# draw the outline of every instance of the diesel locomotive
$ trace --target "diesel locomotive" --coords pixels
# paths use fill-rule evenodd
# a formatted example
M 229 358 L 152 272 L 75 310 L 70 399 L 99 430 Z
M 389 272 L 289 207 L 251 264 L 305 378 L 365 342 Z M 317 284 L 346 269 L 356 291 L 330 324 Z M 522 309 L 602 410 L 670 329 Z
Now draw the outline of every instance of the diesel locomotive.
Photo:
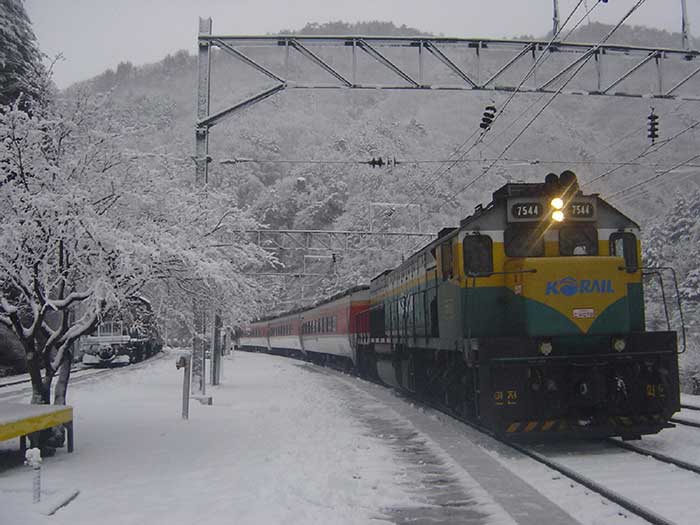
M 444 228 L 435 240 L 395 267 L 372 279 L 364 305 L 344 327 L 352 347 L 344 355 L 362 375 L 379 378 L 385 383 L 439 404 L 497 435 L 513 439 L 618 436 L 629 439 L 661 431 L 680 406 L 676 331 L 648 331 L 645 323 L 644 285 L 639 226 L 597 195 L 584 195 L 571 171 L 548 175 L 542 183 L 509 183 L 494 192 L 490 204 L 479 207 L 456 228 Z M 247 330 L 264 336 L 266 346 L 279 347 L 269 319 L 252 324 Z M 286 315 L 287 319 L 313 315 L 313 307 Z M 302 333 L 294 351 L 305 352 Z M 249 347 L 244 336 L 239 344 Z

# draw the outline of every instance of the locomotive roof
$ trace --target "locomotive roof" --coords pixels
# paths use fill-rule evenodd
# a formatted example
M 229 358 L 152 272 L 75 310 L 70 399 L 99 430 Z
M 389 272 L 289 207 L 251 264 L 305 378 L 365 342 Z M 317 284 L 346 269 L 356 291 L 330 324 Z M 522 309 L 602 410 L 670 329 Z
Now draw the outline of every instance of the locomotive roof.
M 427 244 L 416 251 L 398 266 L 384 271 L 371 279 L 371 283 L 393 272 L 410 265 L 419 254 L 428 250 L 432 250 L 446 239 L 458 233 L 459 229 L 470 226 L 486 230 L 503 230 L 507 227 L 502 213 L 490 213 L 497 209 L 501 211 L 507 200 L 514 198 L 539 198 L 547 196 L 559 196 L 564 194 L 595 198 L 599 206 L 599 210 L 603 212 L 605 221 L 615 228 L 630 227 L 639 229 L 639 225 L 616 208 L 604 200 L 597 194 L 584 195 L 580 190 L 575 174 L 566 170 L 560 177 L 550 173 L 544 182 L 525 183 L 527 182 L 506 183 L 493 192 L 491 202 L 486 205 L 479 204 L 475 209 L 474 213 L 461 220 L 459 228 L 449 227 L 440 230 L 437 237 Z
M 609 203 L 604 200 L 596 193 L 585 195 L 580 189 L 575 174 L 570 171 L 565 171 L 560 178 L 553 174 L 549 174 L 545 182 L 527 183 L 523 182 L 507 183 L 492 193 L 492 201 L 486 206 L 478 205 L 475 209 L 473 214 L 460 221 L 460 227 L 464 227 L 476 222 L 490 211 L 498 207 L 509 199 L 520 198 L 562 197 L 566 194 L 570 197 L 578 197 L 595 198 L 599 206 L 606 210 L 606 222 L 612 221 L 618 223 L 618 228 L 624 223 L 624 227 L 640 228 L 638 224 Z M 492 229 L 505 229 L 501 227 Z

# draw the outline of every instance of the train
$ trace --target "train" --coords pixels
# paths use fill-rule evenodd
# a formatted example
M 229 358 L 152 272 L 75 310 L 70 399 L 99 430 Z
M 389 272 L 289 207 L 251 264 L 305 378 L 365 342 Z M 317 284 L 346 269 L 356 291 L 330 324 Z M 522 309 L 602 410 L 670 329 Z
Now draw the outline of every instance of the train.
M 672 426 L 670 419 L 680 408 L 677 332 L 668 323 L 665 330 L 648 330 L 645 315 L 645 276 L 658 270 L 643 268 L 639 225 L 596 194 L 583 194 L 574 173 L 567 170 L 559 175 L 550 173 L 540 182 L 507 183 L 493 193 L 491 202 L 478 207 L 456 227 L 441 229 L 437 238 L 394 267 L 374 277 L 367 286 L 355 287 L 315 305 L 248 323 L 239 332 L 237 348 L 302 356 L 317 362 L 344 363 L 346 368 L 435 404 L 501 438 L 516 440 L 620 437 L 633 440 Z
M 80 339 L 79 351 L 82 355 L 81 360 L 84 365 L 93 366 L 112 366 L 127 365 L 142 361 L 153 356 L 162 350 L 163 342 L 159 334 L 154 318 L 151 306 L 147 299 L 141 297 L 131 298 L 128 306 L 107 316 L 99 323 L 94 332 Z

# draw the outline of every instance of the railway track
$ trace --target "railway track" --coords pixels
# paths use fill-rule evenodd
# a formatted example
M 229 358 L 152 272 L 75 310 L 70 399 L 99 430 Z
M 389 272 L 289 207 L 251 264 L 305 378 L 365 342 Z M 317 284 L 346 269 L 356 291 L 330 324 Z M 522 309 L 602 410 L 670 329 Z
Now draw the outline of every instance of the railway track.
M 696 428 L 700 428 L 700 422 L 696 421 L 689 420 L 682 418 L 674 417 L 669 420 L 673 423 L 674 423 L 685 426 L 695 427 Z
M 543 452 L 536 447 L 511 442 L 499 438 L 488 431 L 469 421 L 437 408 L 442 412 L 479 431 L 487 434 L 501 443 L 538 462 L 597 493 L 635 515 L 655 525 L 673 525 L 696 522 L 678 519 L 677 505 L 670 503 L 666 505 L 654 499 L 660 492 L 659 487 L 682 487 L 690 494 L 700 494 L 700 466 L 656 452 L 652 452 L 615 439 L 574 444 L 547 445 Z M 647 493 L 641 490 L 631 494 L 625 488 L 639 483 L 640 480 L 650 480 Z M 592 457 L 605 457 L 603 462 L 592 461 Z M 653 508 L 648 504 L 649 500 L 654 502 Z M 693 501 L 692 496 L 686 501 Z M 593 464 L 586 466 L 587 461 Z
M 678 487 L 688 494 L 687 502 L 693 501 L 700 490 L 700 466 L 660 453 L 647 450 L 613 438 L 598 441 L 575 443 L 549 444 L 538 447 L 511 442 L 500 438 L 489 431 L 439 405 L 408 395 L 416 403 L 428 406 L 488 436 L 502 444 L 565 476 L 571 480 L 595 492 L 629 512 L 655 525 L 678 525 L 682 523 L 696 523 L 695 516 L 688 520 L 675 502 L 663 500 L 661 487 L 671 487 L 674 496 Z M 593 461 L 602 457 L 604 461 Z M 646 483 L 648 487 L 640 489 Z
M 687 502 L 693 501 L 700 492 L 700 466 L 663 454 L 647 450 L 613 438 L 592 442 L 549 444 L 538 447 L 511 442 L 500 438 L 488 430 L 454 413 L 446 407 L 407 395 L 413 402 L 430 407 L 482 433 L 598 494 L 629 512 L 655 525 L 676 525 L 696 522 L 695 516 L 688 520 L 673 502 L 664 502 L 659 487 L 682 487 L 688 494 Z M 635 488 L 648 483 L 644 490 Z M 602 457 L 603 461 L 592 461 Z M 586 466 L 587 461 L 593 465 Z
M 156 355 L 144 361 L 126 366 L 117 368 L 91 368 L 75 367 L 71 369 L 71 374 L 70 383 L 71 385 L 89 380 L 106 375 L 119 373 L 140 368 L 148 364 L 165 356 L 166 352 L 161 352 Z M 0 400 L 8 399 L 32 394 L 31 379 L 23 379 L 6 383 L 0 384 Z M 6 389 L 6 387 L 15 387 L 24 384 L 28 385 L 26 388 L 12 389 Z
M 19 379 L 7 382 L 0 383 L 0 388 L 1 388 L 23 384 L 27 384 L 31 383 L 31 379 L 27 378 Z M 77 366 L 72 368 L 71 369 L 71 375 L 75 374 L 74 373 L 84 369 L 85 368 Z
M 700 428 L 700 421 L 685 418 L 676 416 L 670 419 L 671 422 L 681 425 L 696 428 Z M 681 404 L 681 409 L 696 412 L 700 412 L 700 406 L 691 405 L 687 404 Z
M 670 457 L 662 460 L 643 451 L 630 449 L 606 442 L 580 444 L 576 447 L 567 446 L 539 451 L 534 448 L 510 444 L 518 451 L 560 473 L 617 504 L 628 511 L 655 525 L 666 525 L 696 522 L 695 518 L 687 515 L 688 511 L 678 505 L 679 491 L 688 495 L 685 502 L 691 502 L 700 489 L 700 477 L 697 473 L 698 467 L 690 464 L 677 468 L 683 463 Z

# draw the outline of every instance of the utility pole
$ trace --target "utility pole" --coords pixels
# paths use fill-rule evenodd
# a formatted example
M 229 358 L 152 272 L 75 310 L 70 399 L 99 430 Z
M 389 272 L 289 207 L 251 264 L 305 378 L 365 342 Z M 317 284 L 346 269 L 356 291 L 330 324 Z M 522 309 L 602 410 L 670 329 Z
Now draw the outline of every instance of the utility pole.
M 195 129 L 195 181 L 197 186 L 206 186 L 208 182 L 208 147 L 209 125 L 200 123 L 208 117 L 210 108 L 210 87 L 211 47 L 208 41 L 199 39 L 198 44 L 198 79 L 197 102 L 197 123 Z M 205 396 L 205 377 L 206 304 L 196 298 L 193 301 L 194 331 L 192 361 L 192 384 L 195 394 L 201 397 Z M 211 35 L 212 27 L 212 18 L 199 18 L 199 35 Z
M 209 124 L 199 124 L 209 116 L 210 104 L 210 81 L 211 59 L 211 46 L 208 40 L 198 40 L 198 84 L 197 107 L 197 123 L 195 131 L 196 145 L 195 155 L 196 173 L 196 181 L 199 185 L 208 183 L 208 146 Z M 199 18 L 199 36 L 211 35 L 212 29 L 212 18 Z
M 205 369 L 206 363 L 205 358 L 206 346 L 206 328 L 207 324 L 206 315 L 206 306 L 201 299 L 195 298 L 193 302 L 194 318 L 193 354 L 192 365 L 192 389 L 195 395 L 199 397 L 205 396 L 206 392 Z
M 222 353 L 223 347 L 221 343 L 222 320 L 220 314 L 216 313 L 214 317 L 213 330 L 213 338 L 211 348 L 211 362 L 210 366 L 211 374 L 211 385 L 219 385 L 221 378 Z
M 682 16 L 682 47 L 686 50 L 690 50 L 690 28 L 687 9 L 687 0 L 681 0 Z
M 559 0 L 553 0 L 553 31 L 552 36 L 556 35 L 559 31 L 560 20 L 559 13 Z

